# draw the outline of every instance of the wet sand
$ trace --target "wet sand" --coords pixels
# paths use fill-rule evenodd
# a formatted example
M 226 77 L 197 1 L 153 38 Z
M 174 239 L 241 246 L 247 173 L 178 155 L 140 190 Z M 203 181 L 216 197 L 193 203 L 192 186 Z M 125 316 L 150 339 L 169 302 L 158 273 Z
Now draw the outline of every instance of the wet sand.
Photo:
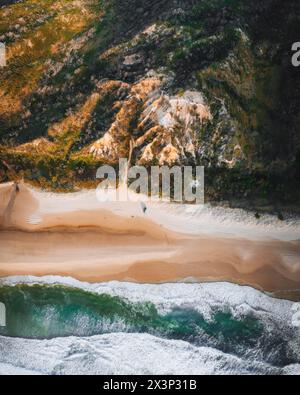
M 248 227 L 240 223 L 225 227 L 222 223 L 212 223 L 190 220 L 182 214 L 171 214 L 158 204 L 147 204 L 147 212 L 143 214 L 140 203 L 99 203 L 94 194 L 88 193 L 55 195 L 39 192 L 21 184 L 19 192 L 14 192 L 14 184 L 0 185 L 0 276 L 31 275 L 40 276 L 51 275 L 70 276 L 82 281 L 97 282 L 114 280 L 147 283 L 155 283 L 181 281 L 228 281 L 249 285 L 269 291 L 287 291 L 300 289 L 300 239 L 297 227 L 291 230 L 270 228 L 264 230 L 254 226 Z M 12 205 L 12 195 L 16 194 Z

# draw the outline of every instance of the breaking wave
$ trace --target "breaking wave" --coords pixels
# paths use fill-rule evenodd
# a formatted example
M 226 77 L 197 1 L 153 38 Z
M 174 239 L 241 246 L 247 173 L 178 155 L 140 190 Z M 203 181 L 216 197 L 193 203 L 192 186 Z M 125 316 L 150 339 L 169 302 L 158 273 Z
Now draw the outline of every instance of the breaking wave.
M 300 329 L 292 326 L 293 302 L 276 299 L 251 288 L 226 283 L 141 285 L 115 282 L 100 284 L 83 283 L 69 278 L 51 277 L 39 278 L 27 277 L 17 277 L 1 280 L 0 301 L 5 303 L 7 308 L 7 328 L 0 328 L 0 372 L 14 371 L 14 368 L 48 374 L 70 373 L 80 362 L 84 367 L 82 373 L 87 365 L 95 374 L 114 373 L 124 374 L 135 373 L 178 373 L 190 369 L 185 373 L 233 373 L 290 374 L 298 371 L 300 360 Z M 151 358 L 159 357 L 164 353 L 172 359 L 162 370 L 150 365 Z M 148 359 L 143 355 L 133 355 L 134 344 L 148 354 Z M 47 363 L 42 363 L 51 349 L 56 350 Z M 108 347 L 112 349 L 109 363 L 105 357 Z M 117 363 L 119 354 L 126 362 L 126 366 Z M 32 360 L 37 353 L 39 357 L 34 365 Z M 24 347 L 29 350 L 24 358 Z M 129 364 L 130 354 L 133 359 Z M 182 366 L 183 359 L 186 365 Z

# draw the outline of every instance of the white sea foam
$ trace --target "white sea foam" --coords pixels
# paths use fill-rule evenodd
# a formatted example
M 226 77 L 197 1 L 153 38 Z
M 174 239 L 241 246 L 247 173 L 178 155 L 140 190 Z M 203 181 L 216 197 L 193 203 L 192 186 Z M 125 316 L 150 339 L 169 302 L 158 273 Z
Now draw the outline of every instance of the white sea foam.
M 22 368 L 19 367 L 11 364 L 1 363 L 0 364 L 0 375 L 16 375 L 20 376 L 25 375 L 40 375 L 43 374 L 35 371 Z M 1 342 L 1 337 L 0 340 Z
M 15 339 L 0 337 L 0 372 L 13 374 L 19 372 L 34 372 L 40 374 L 70 375 L 87 374 L 103 375 L 120 374 L 128 375 L 137 374 L 171 374 L 276 374 L 285 372 L 268 364 L 252 361 L 252 362 L 205 347 L 195 347 L 184 341 L 165 340 L 146 334 L 124 334 L 120 333 L 83 338 L 59 338 L 51 340 L 35 340 Z M 288 370 L 289 374 L 295 373 L 295 365 Z
M 271 365 L 277 359 L 276 353 L 280 353 L 275 339 L 284 339 L 285 352 L 294 356 L 291 360 L 300 361 L 300 330 L 292 327 L 293 303 L 289 301 L 276 299 L 255 289 L 227 283 L 187 284 L 182 283 L 154 285 L 114 282 L 94 284 L 84 283 L 71 278 L 51 276 L 43 277 L 21 276 L 1 279 L 0 285 L 16 286 L 21 283 L 25 284 L 60 285 L 77 288 L 94 293 L 123 297 L 133 302 L 152 302 L 162 314 L 176 308 L 197 310 L 208 320 L 212 319 L 212 313 L 222 310 L 230 311 L 236 318 L 251 314 L 264 324 L 264 336 L 257 345 L 253 345 L 253 351 L 251 355 L 247 352 L 233 356 L 212 348 L 199 346 L 183 341 L 161 339 L 148 334 L 113 333 L 91 337 L 80 337 L 58 338 L 50 340 L 31 340 L 0 337 L 0 373 L 7 373 L 32 371 L 39 374 L 188 374 L 300 374 L 300 365 L 294 364 L 280 369 Z M 265 352 L 270 355 L 270 359 L 263 358 Z

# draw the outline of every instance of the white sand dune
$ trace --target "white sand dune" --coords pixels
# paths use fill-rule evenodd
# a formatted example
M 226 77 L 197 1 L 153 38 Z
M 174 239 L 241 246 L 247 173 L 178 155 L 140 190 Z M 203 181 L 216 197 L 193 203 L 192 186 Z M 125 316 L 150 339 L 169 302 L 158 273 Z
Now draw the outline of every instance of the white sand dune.
M 265 217 L 259 223 L 240 210 L 231 210 L 209 209 L 205 207 L 191 207 L 155 202 L 146 204 L 148 210 L 144 214 L 139 202 L 99 202 L 94 191 L 84 191 L 72 194 L 58 194 L 42 192 L 21 184 L 17 193 L 13 184 L 2 184 L 0 188 L 0 276 L 23 275 L 34 275 L 39 276 L 50 275 L 71 276 L 80 280 L 92 282 L 119 280 L 154 283 L 180 281 L 190 278 L 197 281 L 229 281 L 250 285 L 272 291 L 291 290 L 300 289 L 300 223 L 296 221 L 282 224 L 273 217 Z

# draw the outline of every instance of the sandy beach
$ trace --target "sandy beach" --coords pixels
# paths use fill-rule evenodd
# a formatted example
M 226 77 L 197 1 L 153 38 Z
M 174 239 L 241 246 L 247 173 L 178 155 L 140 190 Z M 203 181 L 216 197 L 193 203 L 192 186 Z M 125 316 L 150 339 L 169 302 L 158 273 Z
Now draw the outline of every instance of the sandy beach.
M 0 276 L 30 275 L 39 276 L 52 275 L 69 276 L 82 281 L 97 282 L 116 280 L 149 283 L 184 281 L 227 281 L 249 285 L 269 291 L 287 291 L 300 289 L 300 227 L 298 223 L 290 225 L 276 223 L 260 224 L 235 220 L 228 221 L 209 215 L 207 211 L 196 214 L 185 208 L 169 206 L 162 203 L 147 203 L 147 211 L 144 213 L 139 202 L 98 202 L 95 191 L 84 191 L 72 194 L 55 194 L 38 191 L 23 184 L 19 184 L 18 191 L 13 184 L 2 184 L 0 188 Z

